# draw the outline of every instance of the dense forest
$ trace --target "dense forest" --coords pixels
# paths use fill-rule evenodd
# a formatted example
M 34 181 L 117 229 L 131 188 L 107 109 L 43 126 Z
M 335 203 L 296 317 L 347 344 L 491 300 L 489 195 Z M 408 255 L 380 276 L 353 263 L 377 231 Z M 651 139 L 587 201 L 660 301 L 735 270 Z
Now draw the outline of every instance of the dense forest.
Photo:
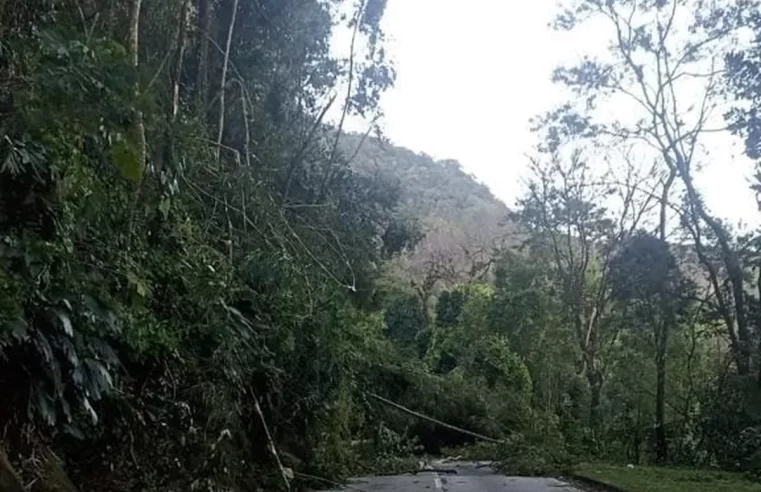
M 397 213 L 408 234 L 413 234 L 416 246 L 403 255 L 397 255 L 385 264 L 384 275 L 398 283 L 407 283 L 428 309 L 433 309 L 437 295 L 443 289 L 465 284 L 493 279 L 494 252 L 515 245 L 519 237 L 518 230 L 510 218 L 508 208 L 492 194 L 488 187 L 463 171 L 459 162 L 453 160 L 437 161 L 426 155 L 395 146 L 378 138 L 350 134 L 342 137 L 341 142 L 350 158 L 350 166 L 359 173 L 383 181 L 389 188 L 398 189 Z
M 345 133 L 345 119 L 359 116 L 375 123 L 382 94 L 393 85 L 396 73 L 384 47 L 383 0 L 0 0 L 0 491 L 285 490 L 334 485 L 350 475 L 406 467 L 404 457 L 457 451 L 497 459 L 515 473 L 548 473 L 580 460 L 681 465 L 761 473 L 761 241 L 758 230 L 739 231 L 711 212 L 694 180 L 707 160 L 708 136 L 719 132 L 744 141 L 747 157 L 758 160 L 761 92 L 761 11 L 746 0 L 575 0 L 559 13 L 554 28 L 576 33 L 586 21 L 606 26 L 611 39 L 607 55 L 556 69 L 552 77 L 569 95 L 567 103 L 533 120 L 537 143 L 525 192 L 511 211 L 453 161 L 440 161 L 393 146 L 381 137 Z M 332 31 L 348 29 L 352 43 L 345 59 L 331 51 Z M 761 171 L 751 188 L 761 191 Z M 325 120 L 338 107 L 335 125 Z

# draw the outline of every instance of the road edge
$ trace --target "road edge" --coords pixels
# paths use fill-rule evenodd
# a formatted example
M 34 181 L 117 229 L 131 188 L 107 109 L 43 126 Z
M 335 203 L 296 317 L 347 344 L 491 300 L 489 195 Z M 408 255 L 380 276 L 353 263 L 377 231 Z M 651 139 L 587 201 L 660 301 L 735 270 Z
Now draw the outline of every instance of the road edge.
M 630 491 L 614 485 L 586 476 L 580 475 L 575 473 L 571 473 L 563 477 L 570 481 L 578 483 L 597 492 L 630 492 Z

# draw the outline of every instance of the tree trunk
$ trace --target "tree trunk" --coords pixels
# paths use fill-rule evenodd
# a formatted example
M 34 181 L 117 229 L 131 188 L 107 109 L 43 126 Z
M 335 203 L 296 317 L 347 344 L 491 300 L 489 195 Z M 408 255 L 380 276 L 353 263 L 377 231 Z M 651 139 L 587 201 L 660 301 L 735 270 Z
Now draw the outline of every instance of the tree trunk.
M 6 34 L 5 18 L 6 18 L 7 0 L 0 0 L 0 39 L 5 38 Z
M 601 412 L 600 407 L 603 378 L 599 371 L 587 369 L 587 377 L 590 389 L 590 403 L 589 426 L 592 431 L 594 436 L 597 437 L 601 424 Z
M 666 240 L 666 217 L 669 193 L 675 179 L 677 171 L 675 167 L 669 167 L 669 174 L 666 181 L 664 182 L 662 192 L 660 203 L 659 238 L 664 241 Z
M 761 341 L 760 339 L 758 348 L 759 352 L 759 359 L 758 368 L 757 385 L 761 388 Z M 761 300 L 761 263 L 759 266 L 759 271 L 757 279 L 757 292 Z M 759 310 L 756 321 L 757 325 L 756 324 L 757 329 L 761 329 L 761 310 Z
M 667 444 L 665 430 L 665 395 L 666 373 L 666 360 L 669 330 L 671 329 L 670 321 L 671 317 L 665 313 L 671 307 L 662 304 L 661 309 L 666 318 L 659 323 L 654 323 L 655 333 L 654 340 L 656 344 L 656 371 L 657 375 L 656 388 L 656 403 L 655 407 L 656 421 L 655 435 L 656 447 L 656 461 L 661 464 L 665 463 L 667 459 Z M 669 165 L 669 175 L 663 186 L 660 208 L 659 237 L 661 241 L 666 241 L 666 209 L 669 194 L 677 173 L 676 167 Z
M 655 436 L 656 446 L 656 461 L 660 464 L 666 463 L 667 457 L 667 445 L 665 427 L 665 394 L 666 372 L 666 359 L 668 335 L 668 326 L 666 322 L 661 322 L 660 335 L 656 340 L 656 369 L 657 373 L 655 414 L 656 414 Z
M 227 70 L 229 62 L 230 52 L 235 23 L 236 21 L 239 0 L 233 0 L 231 19 L 228 30 L 220 86 L 220 104 L 218 125 L 217 144 L 216 151 L 218 160 L 223 137 L 225 121 L 225 114 L 226 108 L 225 99 L 227 80 Z
M 596 315 L 593 313 L 589 318 L 581 314 L 576 315 L 576 330 L 581 350 L 583 355 L 584 367 L 590 390 L 589 426 L 594 436 L 597 436 L 602 421 L 600 409 L 601 394 L 603 382 L 603 375 L 596 362 L 598 358 L 597 350 L 598 342 L 596 326 Z M 581 297 L 582 288 L 579 288 L 579 297 L 576 302 L 576 309 L 578 313 L 583 313 L 583 301 Z
M 130 53 L 131 64 L 133 68 L 137 68 L 139 64 L 139 25 L 142 0 L 132 0 L 130 15 L 130 28 L 128 36 L 128 45 Z M 139 89 L 139 82 L 135 82 L 136 93 Z
M 641 430 L 642 426 L 641 421 L 642 414 L 641 409 L 641 397 L 638 392 L 637 399 L 637 416 L 635 432 L 634 441 L 634 464 L 640 464 L 640 460 L 641 434 Z
M 142 0 L 132 0 L 130 27 L 128 42 L 131 58 L 131 63 L 136 73 L 136 79 L 134 88 L 135 98 L 139 96 L 140 89 L 137 75 L 139 64 L 139 32 L 140 16 Z M 134 119 L 133 123 L 135 136 L 138 140 L 139 164 L 141 171 L 145 168 L 146 150 L 146 141 L 145 130 L 142 112 L 137 108 L 133 108 L 133 115 Z
M 189 0 L 184 0 L 180 12 L 180 26 L 178 35 L 177 46 L 178 51 L 173 83 L 171 121 L 175 122 L 179 111 L 180 81 L 182 77 L 182 73 L 185 53 L 187 33 L 187 12 L 189 4 Z
M 738 374 L 747 376 L 750 372 L 751 344 L 747 318 L 744 285 L 744 275 L 736 252 L 732 249 L 728 233 L 722 224 L 708 213 L 703 204 L 702 198 L 694 186 L 690 171 L 682 158 L 677 158 L 677 167 L 687 192 L 688 199 L 694 213 L 711 229 L 717 240 L 732 292 L 734 317 L 737 327 L 737 335 L 738 343 L 733 346 L 733 355 L 736 361 Z M 728 326 L 727 330 L 734 330 L 734 326 Z M 715 295 L 721 295 L 718 291 Z
M 198 60 L 199 60 L 196 77 L 196 109 L 199 116 L 205 120 L 205 113 L 208 100 L 208 69 L 209 47 L 209 36 L 211 35 L 212 13 L 211 0 L 199 0 L 199 23 L 198 27 L 199 31 Z

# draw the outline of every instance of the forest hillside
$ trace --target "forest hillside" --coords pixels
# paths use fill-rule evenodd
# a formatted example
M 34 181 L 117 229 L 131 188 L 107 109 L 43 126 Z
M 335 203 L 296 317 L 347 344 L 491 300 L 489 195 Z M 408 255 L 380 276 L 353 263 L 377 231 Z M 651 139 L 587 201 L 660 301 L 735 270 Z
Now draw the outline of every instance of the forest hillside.
M 423 153 L 418 153 L 381 139 L 354 134 L 346 134 L 340 142 L 346 155 L 352 157 L 350 165 L 363 175 L 375 176 L 390 187 L 399 189 L 398 211 L 400 216 L 411 222 L 422 236 L 414 249 L 394 259 L 389 266 L 395 275 L 408 281 L 420 284 L 425 279 L 436 284 L 432 289 L 485 279 L 492 271 L 492 259 L 496 251 L 509 246 L 517 245 L 519 227 L 510 219 L 510 212 L 505 204 L 494 196 L 486 185 L 478 181 L 476 177 L 465 172 L 461 163 L 451 159 L 437 160 Z
M 750 160 L 761 156 L 761 6 L 742 0 L 569 0 L 552 27 L 575 34 L 585 22 L 606 23 L 614 35 L 605 61 L 587 57 L 556 68 L 552 80 L 567 89 L 568 101 L 531 121 L 537 144 L 526 163 L 526 183 L 510 211 L 454 161 L 438 161 L 377 140 L 345 134 L 345 118 L 378 118 L 383 94 L 395 87 L 396 69 L 386 50 L 385 0 L 4 0 L 0 2 L 0 489 L 4 492 L 302 490 L 334 486 L 352 476 L 411 470 L 420 456 L 448 454 L 494 459 L 512 473 L 553 475 L 586 461 L 742 472 L 746 481 L 761 478 L 761 229 L 737 230 L 711 210 L 694 180 L 708 160 L 706 135 L 722 132 L 741 141 Z M 350 33 L 349 53 L 330 49 L 338 28 Z M 631 114 L 600 111 L 610 100 L 630 100 Z M 342 115 L 334 125 L 324 121 L 332 107 Z M 749 186 L 761 191 L 761 171 Z M 752 36 L 756 43 L 723 43 Z

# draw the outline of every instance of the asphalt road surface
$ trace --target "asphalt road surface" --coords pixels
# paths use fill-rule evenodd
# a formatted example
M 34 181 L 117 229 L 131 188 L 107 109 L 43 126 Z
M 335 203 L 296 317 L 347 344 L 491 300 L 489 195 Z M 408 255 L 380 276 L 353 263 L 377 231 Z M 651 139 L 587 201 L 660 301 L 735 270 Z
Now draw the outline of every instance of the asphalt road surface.
M 343 490 L 330 492 L 581 492 L 581 490 L 571 485 L 552 478 L 518 477 L 503 476 L 497 473 L 489 467 L 470 462 L 451 462 L 444 464 L 436 464 L 437 469 L 453 469 L 458 473 L 449 473 L 430 471 L 422 471 L 416 474 L 375 477 L 365 477 L 352 480 Z

